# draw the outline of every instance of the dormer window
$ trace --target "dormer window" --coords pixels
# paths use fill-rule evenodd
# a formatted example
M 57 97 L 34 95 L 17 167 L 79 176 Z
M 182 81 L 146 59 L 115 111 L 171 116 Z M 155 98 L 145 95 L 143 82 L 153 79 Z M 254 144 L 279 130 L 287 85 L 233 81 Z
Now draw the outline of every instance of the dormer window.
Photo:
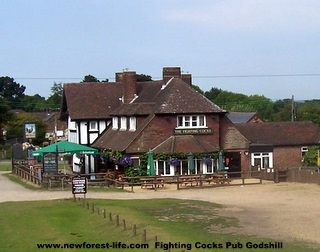
M 202 128 L 206 127 L 206 117 L 203 115 L 186 115 L 182 116 L 178 116 L 177 121 L 177 128 Z
M 113 117 L 112 120 L 112 128 L 113 130 L 117 130 L 119 126 L 118 125 L 118 117 Z
M 130 117 L 130 121 L 129 128 L 130 131 L 135 131 L 136 129 L 136 117 Z
M 127 128 L 127 118 L 125 117 L 121 117 L 120 126 L 120 130 L 126 130 Z

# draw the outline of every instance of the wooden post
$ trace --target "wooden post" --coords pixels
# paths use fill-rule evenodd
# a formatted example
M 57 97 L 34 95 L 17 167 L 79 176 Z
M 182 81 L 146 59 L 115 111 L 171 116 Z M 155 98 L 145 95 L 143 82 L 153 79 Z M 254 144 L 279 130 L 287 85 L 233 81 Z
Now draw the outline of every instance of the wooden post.
M 109 216 L 109 221 L 112 221 L 112 213 L 110 211 Z
M 157 179 L 153 178 L 153 183 L 152 181 L 154 188 L 154 190 L 157 191 L 157 185 L 156 180 Z
M 146 229 L 143 229 L 142 236 L 142 242 L 146 242 Z
M 93 202 L 92 204 L 92 212 L 94 212 L 95 211 Z
M 126 222 L 123 218 L 123 229 L 126 230 Z
M 134 236 L 136 236 L 137 232 L 136 234 L 136 224 L 134 224 L 132 229 L 133 235 Z
M 131 183 L 131 192 L 133 192 L 133 179 L 132 177 L 130 181 Z
M 179 190 L 179 176 L 177 176 L 177 190 Z
M 119 215 L 116 215 L 116 221 L 118 227 L 119 225 Z
M 106 213 L 105 209 L 102 210 L 103 218 L 106 218 Z

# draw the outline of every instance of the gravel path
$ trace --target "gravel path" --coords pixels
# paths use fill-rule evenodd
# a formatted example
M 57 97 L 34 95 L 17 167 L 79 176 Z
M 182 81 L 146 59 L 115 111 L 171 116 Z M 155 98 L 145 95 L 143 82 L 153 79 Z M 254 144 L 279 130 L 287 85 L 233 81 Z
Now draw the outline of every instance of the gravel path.
M 220 215 L 235 217 L 239 219 L 241 227 L 229 231 L 252 235 L 256 235 L 274 239 L 278 241 L 302 241 L 316 246 L 320 248 L 320 237 L 318 233 L 320 225 L 320 204 L 319 200 L 320 186 L 313 184 L 281 183 L 277 184 L 269 183 L 259 185 L 255 185 L 224 187 L 204 189 L 181 190 L 177 191 L 175 187 L 167 187 L 158 191 L 135 189 L 135 193 L 129 192 L 110 193 L 92 192 L 88 192 L 85 198 L 126 199 L 172 198 L 199 200 L 214 202 L 225 206 L 218 211 Z M 47 200 L 73 197 L 72 193 L 67 191 L 35 191 L 26 189 L 19 185 L 12 182 L 0 172 L 0 202 L 15 201 Z

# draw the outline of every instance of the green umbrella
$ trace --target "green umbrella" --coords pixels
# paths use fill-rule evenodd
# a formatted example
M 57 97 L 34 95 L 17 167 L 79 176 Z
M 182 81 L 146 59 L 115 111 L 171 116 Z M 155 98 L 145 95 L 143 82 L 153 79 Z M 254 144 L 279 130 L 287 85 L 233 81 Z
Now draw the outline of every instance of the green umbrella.
M 194 157 L 192 153 L 189 153 L 188 158 L 188 167 L 190 171 L 194 171 L 195 167 L 194 166 Z
M 153 157 L 153 153 L 154 152 L 150 151 L 146 154 L 148 155 L 147 170 L 147 175 L 150 176 L 154 176 L 155 174 L 155 170 Z
M 224 171 L 224 159 L 223 161 L 224 158 L 222 152 L 219 152 L 218 163 L 218 171 Z
M 32 152 L 31 155 L 35 157 L 43 156 L 44 153 L 54 153 L 58 152 L 58 154 L 64 155 L 83 154 L 97 154 L 99 150 L 90 147 L 66 141 L 60 141 L 62 142 L 57 142 L 55 143 L 40 149 Z

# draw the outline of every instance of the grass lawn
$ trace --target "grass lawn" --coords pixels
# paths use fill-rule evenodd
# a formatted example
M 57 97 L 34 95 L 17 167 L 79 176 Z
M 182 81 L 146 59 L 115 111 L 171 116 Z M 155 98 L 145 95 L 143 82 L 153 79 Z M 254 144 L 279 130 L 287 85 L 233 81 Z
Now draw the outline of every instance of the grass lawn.
M 0 160 L 0 171 L 11 171 L 12 169 L 12 167 L 11 160 Z
M 148 249 L 139 248 L 127 250 L 132 251 L 168 251 L 165 246 L 169 241 L 173 244 L 178 243 L 186 248 L 173 249 L 169 251 L 277 251 L 288 252 L 313 251 L 318 251 L 305 248 L 304 244 L 283 243 L 283 249 L 246 249 L 246 242 L 258 243 L 264 242 L 269 243 L 274 240 L 238 235 L 234 231 L 228 234 L 214 230 L 236 230 L 239 224 L 237 219 L 217 216 L 215 210 L 221 206 L 212 203 L 199 201 L 168 199 L 136 200 L 91 200 L 87 202 L 67 200 L 24 202 L 10 202 L 0 203 L 0 251 L 38 251 L 37 244 L 84 244 L 97 244 L 105 246 L 113 243 L 138 244 L 143 243 L 143 230 L 146 230 Z M 63 249 L 59 251 L 97 251 L 97 248 L 91 249 Z M 195 245 L 203 246 L 216 244 L 222 248 L 196 248 Z M 225 248 L 229 241 L 240 249 Z M 137 236 L 133 235 L 132 229 L 135 224 L 137 228 Z M 155 248 L 155 239 L 164 246 Z M 60 249 L 40 249 L 44 251 L 52 251 Z M 118 227 L 116 219 L 117 214 L 120 218 Z M 109 249 L 109 251 L 124 251 L 119 249 Z M 105 219 L 102 213 L 104 208 L 106 213 Z M 112 222 L 108 219 L 111 212 Z M 124 219 L 126 224 L 126 230 L 123 226 Z M 244 247 L 239 248 L 240 244 Z

